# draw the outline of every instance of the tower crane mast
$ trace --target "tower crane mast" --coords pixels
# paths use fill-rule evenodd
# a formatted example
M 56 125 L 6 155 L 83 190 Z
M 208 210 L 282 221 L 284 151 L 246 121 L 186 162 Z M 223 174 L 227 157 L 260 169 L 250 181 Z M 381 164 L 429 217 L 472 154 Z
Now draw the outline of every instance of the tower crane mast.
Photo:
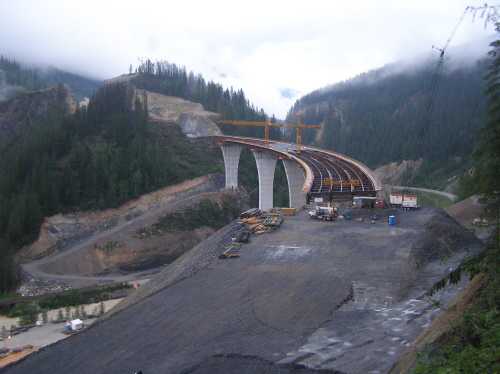
M 301 132 L 302 134 L 302 129 L 312 128 L 317 129 L 321 129 L 321 126 L 317 125 L 306 125 L 302 123 L 301 122 L 301 116 L 302 112 L 298 112 L 296 115 L 297 119 L 297 124 L 295 125 L 291 124 L 287 124 L 287 127 L 294 127 L 297 129 L 296 136 L 296 145 L 300 153 L 300 150 L 302 142 L 302 137 Z

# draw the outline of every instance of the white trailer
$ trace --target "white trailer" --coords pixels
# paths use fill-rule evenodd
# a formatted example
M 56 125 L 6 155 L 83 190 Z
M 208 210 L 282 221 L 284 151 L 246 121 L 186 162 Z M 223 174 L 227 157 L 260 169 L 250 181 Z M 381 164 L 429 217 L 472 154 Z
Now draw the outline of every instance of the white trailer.
M 416 195 L 404 195 L 404 198 L 402 202 L 402 206 L 403 210 L 419 209 L 418 203 L 418 200 Z
M 405 195 L 401 194 L 391 193 L 390 196 L 390 204 L 394 206 L 401 206 L 403 201 L 403 196 Z

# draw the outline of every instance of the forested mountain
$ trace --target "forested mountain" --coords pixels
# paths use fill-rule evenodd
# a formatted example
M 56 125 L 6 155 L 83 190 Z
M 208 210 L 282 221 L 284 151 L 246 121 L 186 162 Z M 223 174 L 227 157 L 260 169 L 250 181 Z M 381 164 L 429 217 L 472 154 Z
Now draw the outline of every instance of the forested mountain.
M 27 91 L 35 91 L 45 89 L 61 83 L 65 83 L 69 85 L 78 102 L 82 100 L 86 97 L 90 97 L 98 88 L 102 82 L 98 80 L 87 78 L 51 67 L 45 68 L 26 68 L 14 60 L 7 59 L 0 55 L 0 102 L 18 95 Z
M 201 103 L 206 110 L 219 113 L 222 120 L 242 120 L 260 122 L 264 122 L 266 114 L 263 109 L 255 108 L 246 97 L 243 89 L 235 90 L 231 87 L 226 89 L 220 84 L 211 81 L 207 82 L 200 74 L 196 75 L 192 72 L 188 73 L 184 67 L 179 67 L 175 64 L 164 61 L 153 62 L 148 59 L 141 63 L 134 71 L 138 75 L 131 80 L 135 87 L 158 93 L 180 97 L 195 102 Z M 248 190 L 253 201 L 258 201 L 258 175 L 254 158 L 249 149 L 244 148 L 240 157 L 239 178 L 240 184 Z M 274 186 L 275 192 L 274 206 L 288 206 L 288 193 L 286 177 L 282 163 L 277 163 Z M 227 124 L 217 124 L 225 135 L 231 135 L 264 138 L 264 127 L 254 126 L 242 126 Z M 281 133 L 277 127 L 269 128 L 270 138 L 276 140 L 281 140 Z M 274 115 L 268 121 L 276 122 Z
M 260 122 L 265 121 L 265 110 L 254 107 L 246 97 L 243 88 L 235 91 L 233 87 L 224 89 L 221 84 L 211 81 L 207 82 L 200 74 L 195 75 L 192 71 L 188 73 L 185 68 L 166 61 L 159 61 L 153 62 L 148 59 L 140 64 L 134 71 L 139 75 L 131 80 L 136 87 L 159 93 L 178 97 L 202 104 L 206 110 L 219 113 L 222 120 L 244 120 Z M 227 124 L 218 124 L 225 135 L 232 135 L 258 137 L 263 137 L 263 128 L 247 126 L 235 126 Z M 270 128 L 270 138 L 280 140 L 280 132 L 275 128 Z M 274 115 L 269 119 L 272 123 L 276 121 Z
M 223 170 L 220 151 L 189 140 L 178 125 L 162 121 L 153 121 L 148 118 L 147 96 L 136 97 L 135 88 L 145 88 L 152 91 L 178 96 L 202 103 L 207 110 L 224 113 L 224 118 L 264 120 L 264 113 L 250 105 L 242 90 L 224 89 L 220 84 L 205 81 L 200 75 L 186 74 L 185 69 L 165 62 L 157 63 L 158 70 L 143 70 L 150 62 L 140 66 L 132 84 L 118 83 L 103 85 L 91 96 L 88 105 L 69 108 L 68 104 L 71 94 L 66 83 L 43 91 L 23 93 L 25 89 L 14 92 L 15 96 L 0 104 L 1 126 L 4 130 L 0 152 L 0 293 L 12 290 L 17 280 L 17 272 L 13 270 L 12 258 L 19 248 L 36 238 L 43 218 L 58 213 L 86 209 L 101 209 L 117 206 L 144 193 L 202 175 Z M 40 83 L 31 70 L 23 70 L 20 65 L 1 58 L 4 65 L 22 81 L 4 80 L 11 87 L 29 82 L 44 87 L 47 83 Z M 251 136 L 261 136 L 261 128 L 249 130 L 238 126 L 227 125 L 227 132 Z M 257 176 L 256 172 L 242 174 L 242 183 L 254 188 Z M 248 152 L 241 162 L 255 169 L 255 163 Z
M 308 125 L 322 125 L 322 130 L 306 130 L 303 134 L 303 143 L 338 152 L 354 158 L 373 168 L 393 162 L 423 158 L 424 162 L 413 181 L 414 185 L 440 188 L 445 180 L 470 167 L 470 156 L 476 143 L 472 133 L 484 123 L 482 115 L 485 101 L 483 77 L 487 74 L 488 59 L 482 59 L 471 65 L 452 68 L 445 60 L 428 129 L 423 129 L 422 125 L 428 104 L 429 91 L 435 65 L 434 61 L 403 70 L 398 64 L 389 65 L 360 75 L 352 79 L 325 87 L 312 92 L 298 100 L 290 110 L 289 115 L 302 111 L 302 122 Z

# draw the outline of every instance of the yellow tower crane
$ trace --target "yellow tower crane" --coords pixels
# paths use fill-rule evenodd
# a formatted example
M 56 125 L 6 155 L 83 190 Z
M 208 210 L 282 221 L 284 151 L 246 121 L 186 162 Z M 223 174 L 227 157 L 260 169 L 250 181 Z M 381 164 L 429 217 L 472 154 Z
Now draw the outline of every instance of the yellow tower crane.
M 321 126 L 317 125 L 306 125 L 302 123 L 301 122 L 301 116 L 302 112 L 299 112 L 296 114 L 297 118 L 297 124 L 295 125 L 291 124 L 287 124 L 287 127 L 295 127 L 297 128 L 296 139 L 296 145 L 299 152 L 300 152 L 302 141 L 301 143 L 302 135 L 301 137 L 302 129 L 312 128 L 317 129 L 321 129 Z
M 266 143 L 270 142 L 269 141 L 269 127 L 281 127 L 285 125 L 281 123 L 273 123 L 268 121 L 268 117 L 266 114 L 266 122 L 244 121 L 223 120 L 219 120 L 218 123 L 223 123 L 235 125 L 243 125 L 260 126 L 264 126 L 264 138 Z
M 296 139 L 296 146 L 298 151 L 300 152 L 302 142 L 301 141 L 302 137 L 301 135 L 302 129 L 314 128 L 315 129 L 321 129 L 321 126 L 317 125 L 306 125 L 302 123 L 300 119 L 302 113 L 300 112 L 296 114 L 297 118 L 297 124 L 272 123 L 268 121 L 268 116 L 266 115 L 266 122 L 246 121 L 222 120 L 217 121 L 219 123 L 223 123 L 235 125 L 239 125 L 264 126 L 264 138 L 266 143 L 270 142 L 269 141 L 269 127 L 282 127 L 284 126 L 292 128 L 294 127 L 297 128 Z

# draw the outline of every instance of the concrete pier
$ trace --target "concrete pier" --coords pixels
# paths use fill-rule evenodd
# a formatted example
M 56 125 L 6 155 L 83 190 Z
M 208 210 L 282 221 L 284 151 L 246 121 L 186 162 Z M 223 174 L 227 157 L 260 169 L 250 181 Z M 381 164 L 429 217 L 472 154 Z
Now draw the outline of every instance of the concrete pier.
M 297 208 L 306 204 L 306 195 L 300 193 L 305 179 L 304 171 L 299 164 L 291 160 L 283 159 L 282 161 L 284 166 L 287 177 L 288 182 L 289 196 L 289 207 L 293 207 Z
M 226 189 L 238 188 L 238 166 L 242 148 L 241 146 L 233 145 L 222 145 L 221 147 L 223 155 L 225 167 L 225 173 Z
M 276 164 L 278 158 L 277 154 L 263 151 L 253 151 L 257 166 L 259 179 L 259 209 L 263 211 L 269 211 L 273 206 L 273 189 L 274 175 Z

